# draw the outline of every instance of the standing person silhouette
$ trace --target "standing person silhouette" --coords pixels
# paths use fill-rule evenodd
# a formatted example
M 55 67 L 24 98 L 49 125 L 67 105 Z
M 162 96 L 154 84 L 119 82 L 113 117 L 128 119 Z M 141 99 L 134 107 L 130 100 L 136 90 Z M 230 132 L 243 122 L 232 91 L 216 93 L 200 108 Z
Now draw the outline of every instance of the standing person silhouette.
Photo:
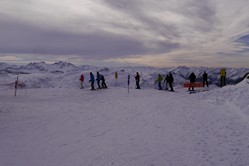
M 220 86 L 222 87 L 226 85 L 226 69 L 224 68 L 223 67 L 220 71 Z
M 98 71 L 96 75 L 97 78 L 96 79 L 98 87 L 97 89 L 101 89 L 100 83 L 101 77 L 100 73 Z
M 207 87 L 209 87 L 208 82 L 208 73 L 207 75 L 206 71 L 204 71 L 203 76 L 203 86 L 204 88 L 206 84 Z
M 161 90 L 162 90 L 162 86 L 161 83 L 163 79 L 162 75 L 160 74 L 159 73 L 156 81 L 158 84 L 158 89 Z
M 166 76 L 164 80 L 165 86 L 165 90 L 168 90 L 169 82 L 169 74 L 166 74 Z
M 174 92 L 173 85 L 174 79 L 172 73 L 169 73 L 168 83 L 170 88 L 170 91 Z
M 196 75 L 192 72 L 189 77 L 190 81 L 190 86 L 192 87 L 189 87 L 189 91 L 190 90 L 194 91 L 194 86 L 196 79 Z M 190 89 L 191 88 L 193 89 Z
M 84 84 L 84 75 L 82 73 L 79 80 L 80 80 L 80 89 L 84 89 L 83 82 Z
M 94 85 L 95 80 L 94 76 L 92 72 L 90 72 L 90 78 L 89 82 L 91 82 L 91 90 L 95 90 Z
M 105 82 L 105 78 L 104 75 L 101 75 L 101 78 L 100 78 L 102 82 L 101 84 L 103 89 L 107 89 L 107 86 Z
M 138 72 L 137 72 L 135 77 L 136 85 L 136 89 L 141 89 L 140 86 L 139 82 L 140 84 L 140 76 Z

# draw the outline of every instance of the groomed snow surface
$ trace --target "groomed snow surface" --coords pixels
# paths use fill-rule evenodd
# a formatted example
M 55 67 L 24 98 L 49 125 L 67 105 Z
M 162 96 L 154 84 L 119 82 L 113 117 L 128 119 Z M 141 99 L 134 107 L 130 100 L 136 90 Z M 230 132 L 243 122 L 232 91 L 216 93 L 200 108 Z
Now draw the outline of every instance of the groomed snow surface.
M 249 78 L 236 85 L 231 85 L 221 88 L 212 89 L 206 92 L 191 94 L 181 87 L 177 88 L 175 93 L 166 91 L 160 91 L 153 89 L 145 89 L 137 90 L 132 88 L 128 95 L 126 87 L 112 87 L 91 92 L 88 87 L 84 89 L 70 88 L 56 88 L 22 89 L 17 92 L 17 96 L 13 97 L 14 89 L 1 89 L 0 94 L 0 166 L 7 166 L 249 166 L 249 104 L 248 100 L 249 88 Z

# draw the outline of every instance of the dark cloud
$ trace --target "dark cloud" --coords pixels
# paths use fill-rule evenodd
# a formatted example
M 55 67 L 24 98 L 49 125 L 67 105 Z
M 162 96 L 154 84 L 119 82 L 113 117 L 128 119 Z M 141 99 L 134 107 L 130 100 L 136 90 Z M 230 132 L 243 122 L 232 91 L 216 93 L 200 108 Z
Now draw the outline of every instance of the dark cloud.
M 37 26 L 33 26 L 19 22 L 3 21 L 0 20 L 0 53 L 31 54 L 40 54 L 63 55 L 81 55 L 89 58 L 96 59 L 109 58 L 114 56 L 117 57 L 121 57 L 133 55 L 137 55 L 154 53 L 167 52 L 174 48 L 178 47 L 178 44 L 166 43 L 154 43 L 159 45 L 154 49 L 149 48 L 145 46 L 143 42 L 138 39 L 118 34 L 100 31 L 93 33 L 84 34 L 68 32 L 63 31 L 54 29 L 47 29 L 41 28 Z
M 192 22 L 195 30 L 207 32 L 212 30 L 215 26 L 213 24 L 217 21 L 216 16 L 215 6 L 208 0 L 198 0 L 200 1 L 191 0 L 183 2 L 169 2 L 175 5 L 167 5 L 167 2 L 163 2 L 158 0 L 152 1 L 132 0 L 126 1 L 128 0 L 102 0 L 112 8 L 118 10 L 116 11 L 122 12 L 127 14 L 146 25 L 148 27 L 153 31 L 163 36 L 170 38 L 175 38 L 180 37 L 179 31 L 177 31 L 180 25 L 173 24 L 168 22 L 164 22 L 159 18 L 147 14 L 147 11 L 152 11 L 155 13 L 161 13 L 166 11 L 181 15 Z
M 186 63 L 197 58 L 193 54 L 198 55 L 198 59 L 202 59 L 202 56 L 209 57 L 216 63 L 216 56 L 221 57 L 232 57 L 229 55 L 241 54 L 240 57 L 244 56 L 248 51 L 248 35 L 240 36 L 248 32 L 248 2 L 243 0 L 239 1 L 225 0 L 218 1 L 202 0 L 165 1 L 157 0 L 104 0 L 80 1 L 76 4 L 72 1 L 47 0 L 42 1 L 36 0 L 28 0 L 22 1 L 14 0 L 0 2 L 0 59 L 8 59 L 7 55 L 14 55 L 18 58 L 22 55 L 32 57 L 36 55 L 43 55 L 43 59 L 51 59 L 59 57 L 73 58 L 92 61 L 110 60 L 110 58 L 122 58 L 117 61 L 127 60 L 134 61 L 138 59 L 147 63 L 145 59 L 153 59 L 157 57 L 165 60 L 172 59 L 172 61 Z M 245 62 L 242 58 L 240 61 Z
M 149 27 L 149 29 L 153 32 L 168 38 L 173 37 L 173 38 L 177 38 L 179 34 L 178 35 L 177 28 L 172 24 L 166 23 L 160 20 L 160 18 L 157 18 L 146 13 L 148 12 L 145 11 L 151 11 L 151 9 L 148 9 L 148 5 L 158 5 L 153 8 L 153 12 L 158 13 L 163 12 L 165 9 L 157 2 L 149 2 L 137 0 L 128 0 L 130 1 L 122 0 L 105 0 L 103 1 L 113 9 L 119 11 L 117 12 L 122 12 L 128 15 L 132 18 L 145 25 L 145 27 Z

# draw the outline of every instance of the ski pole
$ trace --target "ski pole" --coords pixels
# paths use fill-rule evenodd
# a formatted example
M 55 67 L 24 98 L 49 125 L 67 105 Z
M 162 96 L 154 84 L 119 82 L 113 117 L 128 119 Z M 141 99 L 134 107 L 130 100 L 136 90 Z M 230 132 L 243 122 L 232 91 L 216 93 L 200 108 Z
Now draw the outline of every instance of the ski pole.
M 15 91 L 14 96 L 16 96 L 17 92 L 18 81 L 18 77 L 17 75 L 17 80 L 15 82 Z

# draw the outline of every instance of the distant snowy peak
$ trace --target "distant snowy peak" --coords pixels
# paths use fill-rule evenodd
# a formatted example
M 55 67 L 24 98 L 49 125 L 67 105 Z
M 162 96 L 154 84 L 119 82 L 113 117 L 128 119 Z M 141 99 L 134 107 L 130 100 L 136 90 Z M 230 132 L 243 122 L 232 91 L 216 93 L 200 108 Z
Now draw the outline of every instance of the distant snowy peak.
M 47 64 L 44 62 L 33 62 L 28 64 L 27 67 L 31 69 L 35 69 L 36 68 L 42 70 L 40 71 L 46 70 L 51 71 L 49 70 L 56 69 L 64 69 L 68 70 L 76 68 L 76 66 L 72 64 L 67 62 L 60 61 L 58 62 L 57 62 L 53 64 Z
M 76 66 L 72 64 L 67 62 L 60 61 L 58 62 L 57 62 L 53 64 L 47 64 L 44 62 L 38 62 L 38 63 L 36 62 L 30 63 L 27 65 L 27 69 L 30 70 L 35 70 L 42 71 L 40 72 L 46 71 L 54 73 L 61 73 L 71 71 L 77 68 Z
M 42 61 L 43 62 L 32 62 L 27 65 L 29 66 L 37 66 L 46 65 L 46 63 Z
M 10 66 L 10 65 L 6 63 L 0 62 L 0 70 L 6 69 L 6 68 Z
M 76 66 L 71 63 L 60 61 L 53 64 L 54 65 L 55 65 L 59 67 L 60 68 L 76 68 Z
M 67 62 L 60 61 L 53 64 L 48 64 L 44 62 L 32 62 L 26 65 L 12 65 L 5 63 L 0 62 L 0 71 L 12 74 L 22 74 L 41 73 L 61 73 L 73 71 L 79 68 L 72 64 Z
M 29 70 L 43 71 L 47 71 L 46 68 L 46 63 L 44 62 L 34 62 L 30 63 L 28 65 L 24 65 L 19 68 Z

